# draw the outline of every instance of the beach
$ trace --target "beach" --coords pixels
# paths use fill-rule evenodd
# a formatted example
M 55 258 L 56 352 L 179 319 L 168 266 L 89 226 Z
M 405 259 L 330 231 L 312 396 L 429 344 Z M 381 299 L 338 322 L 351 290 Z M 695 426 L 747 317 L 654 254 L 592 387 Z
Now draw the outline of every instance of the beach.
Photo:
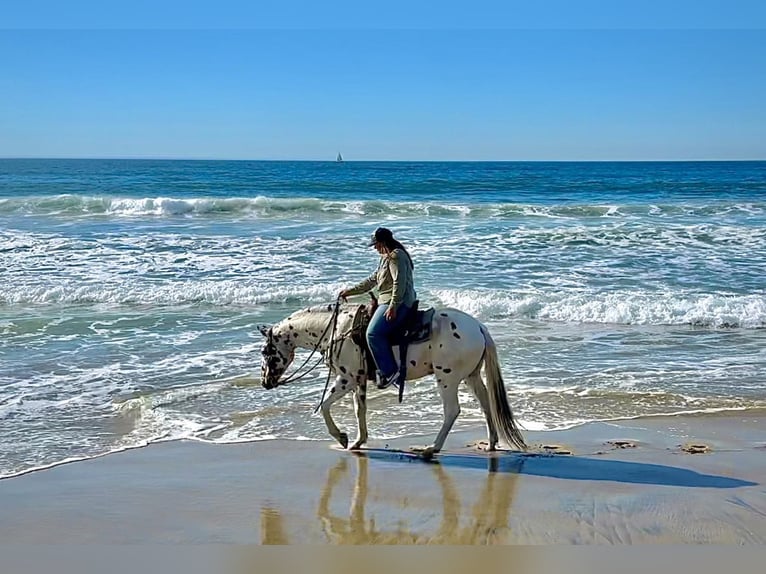
M 480 451 L 483 429 L 451 433 L 444 451 L 429 462 L 397 450 L 424 443 L 429 437 L 409 437 L 386 442 L 372 440 L 368 449 L 358 454 L 337 450 L 329 441 L 262 441 L 233 444 L 212 444 L 187 440 L 166 442 L 0 480 L 0 538 L 6 543 L 177 544 L 342 544 L 581 545 L 691 544 L 753 545 L 766 543 L 766 412 L 741 414 L 656 417 L 610 423 L 591 423 L 563 431 L 525 433 L 531 450 L 525 454 L 502 451 L 491 455 Z
M 766 257 L 766 162 L 360 162 L 0 159 L 0 243 L 4 272 L 0 276 L 0 541 L 15 543 L 322 545 L 523 545 L 762 544 L 766 538 L 766 386 L 766 303 L 762 271 Z M 481 321 L 495 342 L 510 406 L 531 448 L 526 454 L 478 450 L 486 436 L 480 404 L 465 386 L 458 392 L 461 411 L 442 453 L 429 463 L 402 451 L 432 442 L 444 420 L 439 390 L 430 377 L 407 385 L 402 404 L 391 390 L 370 389 L 368 396 L 369 449 L 359 454 L 340 451 L 331 441 L 322 416 L 312 416 L 324 393 L 328 369 L 311 358 L 301 378 L 267 391 L 260 378 L 264 338 L 259 326 L 276 324 L 297 310 L 331 304 L 340 292 L 375 270 L 379 255 L 366 243 L 378 225 L 389 227 L 414 257 L 419 307 L 456 308 Z M 350 396 L 332 406 L 336 424 L 353 436 L 357 425 Z M 288 376 L 309 360 L 309 349 L 297 349 Z
M 168 440 L 198 440 L 223 444 L 271 440 L 321 440 L 328 436 L 322 418 L 309 416 L 322 396 L 327 372 L 320 366 L 296 383 L 265 391 L 259 377 L 264 340 L 258 325 L 273 325 L 298 310 L 333 303 L 339 291 L 365 278 L 376 268 L 378 254 L 366 243 L 378 225 L 389 227 L 414 257 L 419 307 L 457 308 L 482 322 L 495 340 L 513 414 L 530 431 L 559 431 L 593 422 L 677 414 L 758 411 L 766 408 L 766 302 L 762 273 L 766 256 L 766 162 L 349 162 L 117 160 L 0 160 L 0 254 L 0 478 L 76 458 L 85 459 Z M 368 423 L 380 440 L 434 435 L 441 425 L 442 408 L 435 382 L 427 377 L 408 386 L 403 404 L 391 393 L 369 393 Z M 452 431 L 472 431 L 483 424 L 483 414 L 468 388 L 460 390 L 461 413 Z M 333 410 L 339 425 L 354 428 L 352 402 L 343 398 Z M 309 349 L 297 349 L 291 370 L 308 359 Z

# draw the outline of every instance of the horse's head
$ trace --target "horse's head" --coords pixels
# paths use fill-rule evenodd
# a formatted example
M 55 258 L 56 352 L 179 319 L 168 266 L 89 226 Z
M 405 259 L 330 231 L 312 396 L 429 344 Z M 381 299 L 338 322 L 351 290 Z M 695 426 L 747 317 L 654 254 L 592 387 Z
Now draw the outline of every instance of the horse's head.
M 261 376 L 262 386 L 267 389 L 272 389 L 280 385 L 280 379 L 283 374 L 294 358 L 295 345 L 289 336 L 281 334 L 273 327 L 268 325 L 259 325 L 258 329 L 265 336 L 266 340 L 262 349 Z

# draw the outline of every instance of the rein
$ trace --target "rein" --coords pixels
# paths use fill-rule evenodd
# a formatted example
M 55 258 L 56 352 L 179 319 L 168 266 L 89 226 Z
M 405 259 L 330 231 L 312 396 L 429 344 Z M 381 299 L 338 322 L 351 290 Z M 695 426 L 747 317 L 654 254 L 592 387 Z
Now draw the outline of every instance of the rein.
M 339 310 L 340 299 L 337 299 L 335 303 L 331 318 L 327 326 L 319 338 L 316 344 L 302 364 L 289 376 L 279 384 L 284 384 L 300 380 L 313 371 L 320 363 L 323 357 L 320 356 L 314 364 L 309 369 L 302 373 L 299 372 L 309 361 L 319 348 L 324 338 L 328 331 L 332 326 L 332 331 L 328 351 L 331 355 L 334 344 L 334 336 Z M 322 401 L 329 382 L 329 372 L 328 379 L 325 385 L 325 389 L 323 392 Z
M 335 302 L 335 306 L 329 325 L 332 324 L 332 331 L 330 337 L 330 342 L 328 346 L 328 355 L 330 363 L 328 367 L 328 373 L 320 400 L 314 410 L 314 414 L 317 413 L 324 401 L 331 377 L 332 373 L 332 367 L 331 369 L 335 340 L 335 333 L 337 325 L 337 319 L 339 311 L 340 301 L 340 297 L 338 297 Z M 327 329 L 326 327 L 325 332 L 326 334 Z

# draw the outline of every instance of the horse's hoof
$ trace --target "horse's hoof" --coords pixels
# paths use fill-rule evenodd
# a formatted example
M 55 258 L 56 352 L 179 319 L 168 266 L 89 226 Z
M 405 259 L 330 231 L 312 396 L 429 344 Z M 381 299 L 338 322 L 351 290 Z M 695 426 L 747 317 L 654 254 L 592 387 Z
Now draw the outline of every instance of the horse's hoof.
M 356 440 L 349 448 L 349 450 L 360 450 L 363 445 L 364 445 L 366 441 Z
M 425 460 L 431 460 L 436 452 L 438 452 L 432 447 L 427 447 L 420 453 L 420 457 L 424 459 Z
M 425 460 L 429 460 L 432 459 L 435 453 L 438 452 L 433 446 L 411 446 L 409 449 L 412 453 L 417 455 Z
M 347 448 L 349 440 L 348 437 L 349 436 L 345 433 L 341 433 L 338 439 L 339 444 L 345 449 Z

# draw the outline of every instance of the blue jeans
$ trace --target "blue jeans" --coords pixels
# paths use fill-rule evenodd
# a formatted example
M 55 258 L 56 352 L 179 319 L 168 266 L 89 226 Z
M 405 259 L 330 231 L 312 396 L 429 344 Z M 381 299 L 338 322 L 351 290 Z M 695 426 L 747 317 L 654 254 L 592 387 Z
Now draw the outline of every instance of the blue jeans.
M 384 377 L 388 377 L 398 371 L 389 340 L 392 334 L 401 328 L 409 312 L 410 308 L 404 305 L 398 305 L 395 320 L 387 321 L 384 315 L 389 306 L 388 304 L 379 304 L 370 322 L 366 332 L 367 341 L 378 368 Z

